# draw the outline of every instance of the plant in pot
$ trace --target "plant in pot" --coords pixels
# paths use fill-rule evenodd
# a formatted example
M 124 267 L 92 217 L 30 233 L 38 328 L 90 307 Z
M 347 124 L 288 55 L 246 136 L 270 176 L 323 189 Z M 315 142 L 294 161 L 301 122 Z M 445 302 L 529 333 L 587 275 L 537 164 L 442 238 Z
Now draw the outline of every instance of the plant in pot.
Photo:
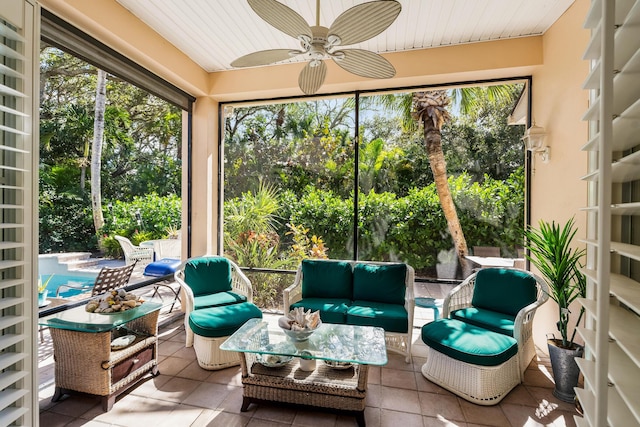
M 47 287 L 53 275 L 52 273 L 43 283 L 41 275 L 40 277 L 39 275 L 37 286 L 38 294 L 38 305 L 41 306 L 45 305 L 47 302 L 47 296 L 48 292 Z
M 570 306 L 577 298 L 582 298 L 586 296 L 586 278 L 580 270 L 582 266 L 580 261 L 585 253 L 584 249 L 573 248 L 571 244 L 576 233 L 575 224 L 572 217 L 564 226 L 551 222 L 540 221 L 538 230 L 530 227 L 526 231 L 527 247 L 530 253 L 526 256 L 539 271 L 546 281 L 549 287 L 549 297 L 558 305 L 558 315 L 557 328 L 561 338 L 552 337 L 547 340 L 554 378 L 555 386 L 553 393 L 559 399 L 568 402 L 573 402 L 575 398 L 574 388 L 578 385 L 579 369 L 575 361 L 575 357 L 582 357 L 584 347 L 574 342 L 576 331 L 584 313 L 584 307 L 580 309 L 575 325 L 571 325 Z

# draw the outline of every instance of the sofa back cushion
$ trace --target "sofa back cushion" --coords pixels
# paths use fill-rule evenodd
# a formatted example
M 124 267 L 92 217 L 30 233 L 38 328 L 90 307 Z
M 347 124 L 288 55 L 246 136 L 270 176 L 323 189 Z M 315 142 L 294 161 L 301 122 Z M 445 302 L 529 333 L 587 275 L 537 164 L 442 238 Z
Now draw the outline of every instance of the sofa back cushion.
M 395 264 L 374 264 L 356 263 L 353 270 L 354 281 L 353 299 L 394 304 L 404 304 L 405 300 L 406 286 L 406 265 L 401 263 Z
M 472 306 L 480 308 L 490 310 L 515 316 L 523 307 L 536 301 L 537 295 L 537 288 L 535 278 L 526 272 L 512 269 L 490 268 L 479 269 L 476 276 L 474 292 L 472 299 Z
M 319 260 L 306 259 L 301 262 L 302 278 L 302 298 L 333 298 L 352 299 L 353 283 L 353 277 L 351 264 L 347 261 Z
M 216 256 L 214 257 L 207 257 L 195 258 L 188 261 L 184 268 L 184 277 L 185 281 L 192 290 L 195 296 L 232 290 L 232 278 L 231 265 L 226 258 Z

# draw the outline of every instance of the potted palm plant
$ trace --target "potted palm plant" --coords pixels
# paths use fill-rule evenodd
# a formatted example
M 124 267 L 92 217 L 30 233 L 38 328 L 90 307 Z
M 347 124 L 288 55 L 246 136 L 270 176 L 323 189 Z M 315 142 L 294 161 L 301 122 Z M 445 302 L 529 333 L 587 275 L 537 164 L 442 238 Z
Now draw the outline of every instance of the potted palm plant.
M 539 271 L 546 281 L 549 287 L 549 297 L 558 305 L 558 315 L 557 328 L 561 338 L 556 338 L 554 334 L 547 340 L 555 384 L 553 394 L 562 401 L 573 402 L 575 398 L 574 388 L 578 384 L 579 370 L 574 357 L 581 357 L 583 353 L 583 347 L 575 342 L 576 331 L 584 313 L 584 307 L 580 309 L 575 325 L 571 325 L 570 306 L 577 298 L 586 297 L 586 278 L 581 271 L 581 259 L 585 253 L 584 249 L 573 248 L 571 244 L 576 232 L 573 217 L 562 227 L 554 222 L 540 221 L 538 230 L 530 227 L 526 230 L 527 247 L 531 253 L 525 255 Z

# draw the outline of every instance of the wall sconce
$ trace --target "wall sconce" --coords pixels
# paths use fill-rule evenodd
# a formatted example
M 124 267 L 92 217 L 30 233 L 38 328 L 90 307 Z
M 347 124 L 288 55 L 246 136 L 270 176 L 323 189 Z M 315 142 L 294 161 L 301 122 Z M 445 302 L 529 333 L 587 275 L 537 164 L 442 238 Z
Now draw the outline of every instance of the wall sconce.
M 550 156 L 550 148 L 544 145 L 544 140 L 546 136 L 544 128 L 536 125 L 534 120 L 533 125 L 527 130 L 522 138 L 525 144 L 525 148 L 535 154 L 536 153 L 540 154 L 543 163 L 548 163 Z

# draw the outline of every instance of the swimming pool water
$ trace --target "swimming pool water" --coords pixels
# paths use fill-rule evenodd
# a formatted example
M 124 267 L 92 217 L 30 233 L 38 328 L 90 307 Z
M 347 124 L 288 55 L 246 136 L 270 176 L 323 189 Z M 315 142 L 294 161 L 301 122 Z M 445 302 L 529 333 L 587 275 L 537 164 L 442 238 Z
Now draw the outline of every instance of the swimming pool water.
M 53 274 L 53 276 L 47 285 L 48 295 L 50 297 L 55 297 L 57 289 L 62 285 L 70 285 L 76 287 L 85 286 L 89 288 L 85 290 L 68 288 L 66 287 L 60 290 L 59 297 L 64 298 L 76 295 L 85 292 L 89 292 L 94 283 L 97 274 L 76 274 L 64 274 L 66 275 Z M 46 274 L 40 276 L 43 283 L 52 275 Z

